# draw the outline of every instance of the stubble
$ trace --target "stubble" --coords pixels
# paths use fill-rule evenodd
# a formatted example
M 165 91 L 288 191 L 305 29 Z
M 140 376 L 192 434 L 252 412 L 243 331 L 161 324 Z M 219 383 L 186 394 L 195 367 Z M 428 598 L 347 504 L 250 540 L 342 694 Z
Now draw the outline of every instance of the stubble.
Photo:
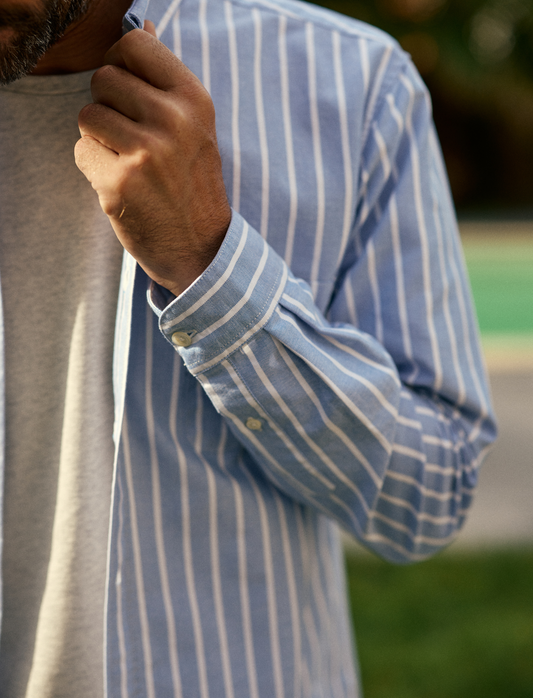
M 41 8 L 37 11 L 18 7 L 0 8 L 0 84 L 7 84 L 19 79 L 32 71 L 41 57 L 62 37 L 69 25 L 83 16 L 87 10 L 90 0 L 43 0 Z

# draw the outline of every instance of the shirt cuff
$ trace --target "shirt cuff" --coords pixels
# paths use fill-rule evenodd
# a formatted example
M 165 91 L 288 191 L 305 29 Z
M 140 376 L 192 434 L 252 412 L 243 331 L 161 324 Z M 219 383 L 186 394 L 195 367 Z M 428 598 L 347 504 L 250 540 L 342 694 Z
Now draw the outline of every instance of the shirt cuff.
M 159 326 L 164 336 L 180 353 L 188 369 L 195 375 L 209 369 L 237 350 L 266 324 L 274 311 L 287 283 L 288 269 L 285 263 L 262 238 L 239 214 L 234 211 L 228 231 L 215 259 L 199 278 L 183 293 L 161 310 L 161 295 L 153 284 L 149 291 L 149 303 L 159 316 Z

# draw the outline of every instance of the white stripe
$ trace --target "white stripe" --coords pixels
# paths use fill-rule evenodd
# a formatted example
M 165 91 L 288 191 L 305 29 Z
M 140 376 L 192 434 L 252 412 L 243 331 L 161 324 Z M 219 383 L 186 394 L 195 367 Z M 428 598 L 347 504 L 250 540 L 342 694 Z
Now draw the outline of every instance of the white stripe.
M 301 664 L 302 660 L 301 639 L 300 616 L 300 607 L 294 569 L 294 562 L 295 556 L 291 548 L 289 531 L 284 506 L 278 493 L 274 488 L 272 488 L 278 511 L 286 573 L 290 608 L 293 639 L 294 671 L 294 677 L 293 696 L 297 697 L 301 696 Z
M 373 239 L 370 239 L 367 243 L 366 249 L 367 253 L 369 282 L 371 293 L 374 305 L 375 321 L 375 336 L 379 343 L 383 345 L 383 324 L 379 286 L 377 274 L 375 249 Z
M 353 174 L 353 168 L 351 158 L 348 123 L 348 118 L 341 55 L 341 39 L 338 32 L 333 32 L 332 36 L 335 80 L 338 104 L 343 158 L 345 187 L 345 197 L 343 223 L 343 230 L 341 239 L 337 266 L 340 266 L 342 259 L 348 240 L 352 224 L 354 191 Z
M 438 464 L 426 463 L 425 468 L 425 472 L 435 474 L 444 477 L 455 477 L 457 474 L 457 469 L 452 466 L 445 467 Z M 467 472 L 471 470 L 471 466 L 463 466 L 463 471 Z
M 412 348 L 411 344 L 405 290 L 403 268 L 403 260 L 401 252 L 401 243 L 399 227 L 399 221 L 396 195 L 392 194 L 390 198 L 389 209 L 391 237 L 394 263 L 396 275 L 396 291 L 399 317 L 405 356 L 412 362 Z M 374 135 L 380 154 L 385 182 L 392 174 L 397 180 L 397 173 L 393 171 L 385 141 L 377 125 L 374 125 Z M 380 331 L 382 336 L 384 330 L 380 321 Z M 373 296 L 380 298 L 377 292 L 373 292 Z M 371 267 L 373 273 L 377 278 L 377 272 Z
M 292 18 L 301 20 L 301 17 L 297 14 L 291 12 L 285 7 L 281 7 L 275 3 L 268 0 L 260 0 L 254 4 L 260 5 L 288 16 Z
M 383 179 L 386 183 L 392 173 L 392 168 L 388 154 L 387 150 L 387 146 L 379 128 L 377 124 L 373 124 L 373 128 L 374 138 L 378 147 L 378 150 L 383 170 Z
M 180 5 L 183 0 L 173 0 L 161 19 L 156 29 L 156 33 L 159 38 L 166 28 L 169 22 L 172 17 L 177 11 Z
M 206 659 L 201 622 L 194 575 L 191 534 L 191 526 L 189 496 L 187 459 L 179 442 L 177 434 L 177 403 L 179 388 L 180 363 L 176 360 L 177 354 L 174 363 L 172 391 L 173 398 L 169 418 L 169 428 L 176 451 L 180 477 L 180 482 L 182 517 L 181 523 L 185 578 L 192 620 L 200 693 L 201 698 L 209 698 L 209 691 L 207 678 Z
M 310 683 L 313 685 L 323 686 L 323 656 L 321 651 L 318 633 L 310 606 L 306 605 L 303 611 L 303 621 L 308 641 L 311 649 L 313 673 Z
M 320 269 L 320 260 L 322 251 L 325 217 L 325 188 L 318 107 L 317 90 L 316 59 L 314 41 L 314 26 L 310 23 L 306 23 L 306 40 L 309 93 L 309 102 L 313 147 L 317 193 L 317 207 L 315 237 L 315 241 L 311 271 L 311 287 L 316 293 Z
M 335 485 L 316 469 L 309 462 L 290 440 L 284 430 L 280 429 L 276 423 L 272 421 L 268 414 L 263 410 L 255 400 L 233 367 L 227 360 L 221 363 L 228 372 L 241 393 L 248 403 L 270 426 L 276 434 L 290 451 L 294 459 L 313 477 L 320 481 L 326 488 L 331 490 L 335 489 Z M 277 464 L 277 468 L 287 475 L 287 474 L 280 464 Z
M 368 91 L 370 79 L 370 68 L 368 50 L 368 44 L 366 39 L 362 38 L 359 43 L 360 63 L 361 70 L 363 81 L 364 92 L 366 93 Z
M 432 409 L 422 406 L 415 406 L 415 412 L 418 414 L 430 417 L 437 421 L 441 422 L 449 426 L 451 423 L 450 419 L 446 417 L 446 416 L 435 411 L 436 409 Z
M 201 39 L 202 67 L 202 82 L 207 92 L 211 93 L 210 76 L 210 66 L 209 43 L 209 38 L 206 14 L 207 12 L 207 0 L 198 0 L 199 4 L 198 13 L 199 11 L 199 23 Z
M 311 498 L 313 493 L 304 485 L 287 471 L 283 469 L 277 461 L 273 458 L 269 452 L 255 436 L 242 422 L 239 418 L 228 410 L 218 396 L 206 377 L 202 374 L 198 378 L 218 411 L 232 422 L 241 433 L 261 454 L 270 465 L 281 474 L 284 480 L 286 481 L 306 498 Z M 242 385 L 244 398 L 249 398 L 249 402 L 253 404 L 252 398 Z M 265 419 L 267 418 L 264 412 L 255 406 L 256 412 Z
M 236 35 L 233 17 L 232 3 L 226 0 L 224 4 L 226 22 L 227 26 L 230 61 L 231 87 L 232 95 L 232 133 L 233 157 L 232 207 L 236 211 L 240 211 L 241 177 L 241 157 L 239 123 L 239 76 L 238 57 Z
M 442 386 L 442 365 L 439 351 L 438 340 L 433 317 L 433 296 L 431 282 L 431 272 L 430 253 L 427 228 L 426 226 L 422 192 L 420 163 L 418 147 L 412 121 L 415 93 L 413 85 L 404 75 L 400 75 L 400 79 L 410 96 L 410 102 L 406 117 L 406 130 L 410 139 L 411 159 L 413 173 L 412 177 L 413 183 L 415 204 L 422 259 L 422 266 L 425 302 L 426 306 L 426 320 L 432 351 L 435 375 L 434 388 L 437 392 Z
M 315 561 L 312 568 L 311 586 L 318 613 L 322 638 L 327 637 L 328 641 L 326 656 L 322 656 L 322 666 L 325 670 L 324 685 L 329 686 L 332 680 L 331 661 L 329 661 L 325 664 L 325 659 L 331 660 L 331 655 L 334 650 L 334 639 L 331 614 L 330 615 L 326 600 L 326 593 L 324 587 L 326 580 L 322 580 L 320 574 L 321 568 L 319 550 L 320 546 L 316 529 L 324 522 L 314 516 L 309 522 L 310 523 L 312 534 L 309 539 L 312 541 L 313 551 L 312 555 Z
M 117 540 L 117 572 L 115 581 L 117 604 L 117 632 L 119 649 L 120 665 L 120 682 L 121 698 L 128 698 L 129 694 L 128 687 L 126 643 L 124 629 L 124 622 L 122 592 L 123 542 L 122 544 L 123 528 L 123 513 L 124 499 L 121 480 L 118 480 L 116 485 L 118 489 L 119 495 L 118 509 L 119 509 Z M 107 658 L 107 652 L 105 652 L 103 657 Z M 107 687 L 107 678 L 105 684 Z
M 313 403 L 317 409 L 324 423 L 344 444 L 361 464 L 377 487 L 381 487 L 381 479 L 377 477 L 376 473 L 368 461 L 359 449 L 349 438 L 347 434 L 343 431 L 332 421 L 328 417 L 318 397 L 304 378 L 302 374 L 296 366 L 289 354 L 278 340 L 274 340 L 278 351 L 308 397 Z M 367 512 L 367 504 L 356 486 L 346 475 L 339 471 L 338 477 L 359 497 L 365 512 Z
M 254 83 L 259 142 L 261 156 L 262 176 L 261 206 L 260 233 L 263 238 L 266 239 L 268 230 L 269 196 L 269 159 L 262 90 L 261 58 L 262 50 L 262 37 L 261 14 L 255 7 L 252 11 L 255 30 L 254 76 Z
M 279 59 L 280 65 L 281 99 L 284 126 L 285 144 L 287 160 L 287 170 L 289 189 L 289 197 L 290 205 L 285 252 L 285 262 L 290 266 L 292 261 L 298 202 L 298 197 L 294 156 L 294 146 L 293 142 L 290 109 L 289 76 L 286 41 L 287 17 L 280 14 L 279 23 Z
M 422 430 L 422 425 L 419 421 L 408 418 L 398 414 L 397 422 L 403 426 L 410 427 L 420 431 Z
M 386 478 L 398 481 L 416 488 L 425 498 L 434 499 L 443 502 L 448 502 L 457 498 L 456 492 L 442 492 L 430 489 L 423 485 L 413 477 L 394 471 L 388 471 Z
M 394 95 L 390 93 L 386 95 L 386 100 L 390 108 L 391 114 L 397 125 L 399 133 L 403 132 L 405 125 L 403 116 L 396 106 L 394 96 Z
M 247 560 L 245 526 L 244 509 L 241 490 L 236 481 L 232 478 L 233 487 L 235 499 L 236 533 L 238 551 L 239 567 L 239 586 L 241 602 L 241 613 L 243 621 L 243 630 L 247 671 L 249 686 L 250 698 L 259 698 L 258 683 L 258 678 L 254 650 L 254 644 L 251 618 L 247 568 Z
M 361 182 L 359 190 L 359 197 L 362 203 L 359 218 L 359 227 L 358 234 L 356 238 L 357 248 L 357 254 L 358 260 L 361 256 L 362 250 L 362 243 L 360 237 L 360 230 L 364 225 L 371 211 L 367 201 L 368 191 L 368 184 L 370 177 L 369 173 L 362 164 L 360 178 L 361 178 Z
M 464 404 L 466 397 L 466 393 L 464 380 L 459 358 L 457 340 L 455 329 L 450 310 L 449 300 L 450 290 L 450 281 L 447 276 L 443 237 L 443 232 L 439 215 L 440 205 L 435 192 L 433 192 L 433 207 L 434 219 L 437 237 L 438 254 L 442 280 L 442 298 L 444 315 L 451 347 L 452 360 L 458 385 L 458 394 L 457 403 L 459 406 Z
M 315 323 L 319 323 L 316 310 L 312 311 L 307 308 L 304 304 L 297 300 L 293 298 L 288 294 L 284 293 L 281 298 L 281 300 L 289 304 L 293 307 L 297 309 Z
M 392 46 L 387 46 L 383 54 L 374 79 L 372 91 L 367 102 L 365 121 L 364 127 L 362 133 L 362 144 L 366 143 L 377 100 L 380 93 L 384 76 L 392 55 L 393 50 Z
M 294 326 L 300 333 L 301 337 L 313 346 L 313 348 L 321 354 L 337 368 L 343 373 L 353 379 L 365 386 L 376 398 L 384 408 L 396 419 L 397 417 L 397 410 L 376 387 L 376 386 L 365 378 L 353 372 L 348 369 L 317 345 L 313 344 L 305 335 L 298 326 L 294 319 L 277 308 L 276 311 L 280 318 Z M 318 375 L 339 395 L 345 404 L 351 406 L 350 408 L 367 428 L 383 446 L 390 453 L 390 444 L 375 426 L 348 397 L 336 384 L 307 357 L 302 355 L 294 349 L 291 350 L 297 355 Z
M 357 313 L 355 301 L 355 294 L 353 288 L 351 284 L 351 280 L 349 279 L 344 289 L 344 297 L 345 297 L 348 314 L 348 319 L 355 328 L 357 327 L 358 323 Z
M 248 237 L 249 227 L 245 221 L 239 244 L 223 274 L 214 285 L 191 306 L 185 311 L 175 318 L 167 322 L 161 324 L 161 330 L 168 330 L 178 325 L 189 316 L 205 304 L 209 300 L 213 297 L 229 278 L 244 249 Z
M 181 61 L 182 55 L 181 28 L 180 23 L 180 14 L 178 10 L 172 20 L 173 43 L 175 56 L 176 55 Z
M 380 543 L 400 554 L 404 558 L 411 561 L 425 560 L 435 551 L 433 550 L 428 551 L 425 553 L 416 553 L 400 544 L 393 541 L 380 533 L 370 533 L 365 536 L 365 540 L 371 543 Z M 436 546 L 434 542 L 429 543 L 425 540 L 419 540 L 413 539 L 413 544 L 420 543 L 426 543 L 433 548 L 437 547 L 441 548 L 454 539 L 456 534 L 454 534 L 442 539 L 438 541 Z
M 194 337 L 194 342 L 197 342 L 213 333 L 236 316 L 243 307 L 250 299 L 265 268 L 269 253 L 269 247 L 264 245 L 261 257 L 258 265 L 253 275 L 245 292 L 238 302 L 233 305 L 229 311 L 219 318 L 219 320 L 208 327 Z
M 239 585 L 241 605 L 242 625 L 245 649 L 248 679 L 251 698 L 258 698 L 257 675 L 252 633 L 246 558 L 246 544 L 243 500 L 240 485 L 233 475 L 228 470 L 225 463 L 225 446 L 227 438 L 227 427 L 224 421 L 221 426 L 221 437 L 217 453 L 217 461 L 220 468 L 231 481 L 235 500 L 236 532 L 236 537 L 238 553 L 239 577 Z M 223 664 L 228 662 L 228 666 L 224 669 L 226 693 L 226 698 L 232 698 L 233 694 L 232 684 L 229 693 L 227 686 L 231 680 L 231 668 L 228 648 L 224 651 Z
M 317 443 L 311 439 L 292 411 L 276 390 L 271 382 L 261 367 L 251 348 L 248 345 L 244 350 L 262 383 L 301 437 L 318 456 L 331 472 L 353 491 L 354 491 L 361 500 L 362 506 L 366 508 L 366 504 L 359 491 L 354 485 Z M 331 485 L 328 489 L 332 489 Z
M 165 548 L 161 501 L 161 491 L 153 409 L 152 392 L 153 336 L 153 320 L 154 314 L 150 306 L 146 303 L 146 330 L 145 375 L 145 398 L 146 420 L 149 446 L 152 490 L 152 503 L 155 539 L 159 573 L 167 630 L 169 661 L 175 698 L 181 698 L 182 692 L 177 646 L 177 639 L 174 610 L 173 606 L 167 567 L 167 557 Z
M 143 652 L 144 670 L 147 698 L 156 698 L 153 670 L 153 665 L 147 608 L 143 574 L 135 495 L 132 472 L 131 456 L 126 408 L 124 410 L 122 436 L 124 448 L 124 461 L 128 494 L 131 525 L 132 546 L 133 552 L 135 579 L 136 583 L 140 626 L 141 626 L 141 640 Z
M 320 530 L 321 534 L 320 539 L 319 553 L 325 575 L 325 584 L 328 609 L 328 616 L 331 630 L 330 639 L 331 674 L 330 681 L 335 695 L 339 698 L 344 698 L 345 694 L 342 688 L 342 657 L 344 653 L 338 626 L 333 621 L 339 618 L 338 582 L 334 570 L 334 564 L 331 553 L 330 535 L 332 527 L 336 525 L 330 519 L 322 523 Z
M 417 524 L 424 521 L 432 524 L 436 526 L 448 526 L 451 524 L 456 525 L 457 521 L 457 517 L 451 516 L 434 516 L 425 512 L 418 510 L 408 501 L 382 493 L 379 498 L 403 509 L 410 511 L 416 518 Z M 456 498 L 459 503 L 461 496 L 459 496 Z
M 397 375 L 396 371 L 367 357 L 346 344 L 344 344 L 328 334 L 322 334 L 322 338 L 329 342 L 343 352 L 370 366 L 393 379 L 394 383 L 399 387 L 402 385 Z M 353 374 L 348 371 L 348 374 L 358 379 L 363 380 L 362 377 L 357 374 Z M 278 314 L 286 319 L 288 317 L 280 311 Z M 347 337 L 347 339 L 358 339 L 355 337 Z
M 401 331 L 405 357 L 413 362 L 413 355 L 405 290 L 405 283 L 403 267 L 403 259 L 401 249 L 401 239 L 400 234 L 397 202 L 396 195 L 391 195 L 389 210 L 390 211 L 391 233 L 391 237 L 396 277 L 396 291 Z
M 412 540 L 415 545 L 422 543 L 439 547 L 439 548 L 443 546 L 443 542 L 450 538 L 452 539 L 456 536 L 456 532 L 445 537 L 433 537 L 422 535 L 413 536 L 411 530 L 406 526 L 378 512 L 374 512 L 372 516 L 373 519 L 378 519 L 382 521 L 392 528 L 407 535 Z
M 238 339 L 229 347 L 219 354 L 208 361 L 198 366 L 189 367 L 189 370 L 195 375 L 207 370 L 212 366 L 220 362 L 233 352 L 240 346 L 245 344 L 248 340 L 266 325 L 270 318 L 276 306 L 283 291 L 286 282 L 288 271 L 284 268 L 280 285 L 274 296 L 270 305 L 257 324 L 253 325 L 242 337 Z
M 422 439 L 423 443 L 438 446 L 447 450 L 456 450 L 464 445 L 461 440 L 455 444 L 454 442 L 448 439 L 442 439 L 433 435 L 423 434 Z
M 341 30 L 355 37 L 366 37 L 374 41 L 376 40 L 376 34 L 370 28 L 365 31 L 365 24 L 359 23 L 355 24 L 351 19 L 338 14 L 328 14 L 327 19 L 324 15 L 322 10 L 310 3 L 305 4 L 305 11 L 307 15 L 314 15 L 313 20 L 317 26 L 330 29 L 330 25 L 337 27 Z M 298 20 L 302 21 L 302 13 L 299 14 L 293 13 L 284 5 L 280 5 L 270 0 L 255 0 L 254 4 L 259 5 Z
M 221 661 L 224 680 L 225 698 L 234 698 L 234 693 L 231 663 L 225 617 L 220 569 L 220 548 L 218 539 L 217 506 L 216 484 L 213 472 L 203 455 L 199 454 L 204 464 L 208 478 L 210 507 L 210 518 L 211 562 L 213 570 L 213 589 L 218 632 L 221 651 Z M 226 467 L 224 457 L 227 438 L 227 429 L 225 423 L 221 423 L 221 436 L 217 452 L 217 462 L 222 471 L 231 479 Z
M 204 466 L 208 487 L 209 515 L 210 546 L 213 590 L 216 620 L 220 646 L 226 698 L 232 698 L 234 695 L 224 610 L 220 569 L 220 553 L 218 531 L 217 495 L 216 486 L 216 480 L 212 469 L 202 453 L 203 429 L 203 401 L 205 395 L 199 382 L 197 388 L 197 404 L 195 429 L 196 433 L 194 447 L 196 454 Z
M 264 569 L 269 625 L 270 644 L 275 694 L 276 698 L 284 698 L 283 677 L 282 669 L 277 606 L 271 541 L 267 511 L 263 497 L 258 487 L 256 480 L 247 467 L 242 464 L 243 470 L 249 481 L 257 501 L 263 546 Z
M 427 461 L 426 454 L 404 445 L 395 443 L 393 446 L 393 452 L 399 454 L 404 455 L 415 460 L 421 461 L 423 463 Z

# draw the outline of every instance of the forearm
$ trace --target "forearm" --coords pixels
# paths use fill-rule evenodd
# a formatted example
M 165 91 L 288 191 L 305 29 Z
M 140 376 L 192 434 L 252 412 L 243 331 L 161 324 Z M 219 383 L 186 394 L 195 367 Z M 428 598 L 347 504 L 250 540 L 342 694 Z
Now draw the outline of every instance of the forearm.
M 272 481 L 289 495 L 334 517 L 366 543 L 387 557 L 400 561 L 427 555 L 448 542 L 462 522 L 476 479 L 475 471 L 480 454 L 492 437 L 492 424 L 482 403 L 471 391 L 461 408 L 435 392 L 402 383 L 391 355 L 374 338 L 349 325 L 327 322 L 315 307 L 308 287 L 291 276 L 285 264 L 240 217 L 235 215 L 225 244 L 211 268 L 182 296 L 163 311 L 160 326 L 170 342 L 176 331 L 191 337 L 190 346 L 178 348 L 189 370 L 193 373 L 241 443 Z

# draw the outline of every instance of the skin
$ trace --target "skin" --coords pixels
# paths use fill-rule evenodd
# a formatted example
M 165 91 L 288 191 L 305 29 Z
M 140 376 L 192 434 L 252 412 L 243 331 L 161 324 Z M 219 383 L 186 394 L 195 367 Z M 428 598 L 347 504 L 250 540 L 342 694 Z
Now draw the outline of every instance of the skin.
M 75 148 L 75 162 L 98 194 L 100 203 L 121 243 L 152 279 L 178 296 L 204 271 L 214 258 L 226 234 L 232 216 L 223 181 L 221 161 L 216 139 L 215 114 L 212 100 L 195 75 L 156 38 L 154 24 L 145 22 L 145 31 L 135 30 L 121 37 L 121 20 L 131 0 L 92 0 L 85 15 L 69 27 L 62 38 L 46 52 L 32 72 L 37 75 L 77 72 L 99 67 L 91 82 L 93 103 L 83 108 L 79 115 L 80 138 Z M 11 0 L 10 6 L 38 9 L 43 0 Z M 0 42 L 10 41 L 11 35 L 9 28 L 0 30 Z M 0 7 L 9 5 L 0 0 Z
M 81 110 L 79 117 L 81 138 L 75 146 L 76 163 L 98 194 L 100 203 L 121 243 L 152 279 L 176 295 L 180 295 L 207 267 L 216 255 L 230 223 L 231 213 L 222 176 L 222 166 L 217 144 L 213 102 L 200 82 L 156 37 L 154 26 L 147 22 L 145 31 L 135 30 L 122 37 L 105 55 L 104 66 L 95 73 L 92 82 L 93 103 Z

